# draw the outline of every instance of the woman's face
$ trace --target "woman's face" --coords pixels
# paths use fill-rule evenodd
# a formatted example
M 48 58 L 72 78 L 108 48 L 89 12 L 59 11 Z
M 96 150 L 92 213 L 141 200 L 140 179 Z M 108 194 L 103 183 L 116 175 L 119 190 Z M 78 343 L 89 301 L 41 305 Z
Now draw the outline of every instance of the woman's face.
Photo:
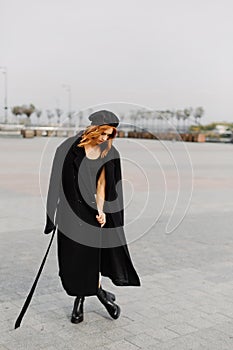
M 108 140 L 110 135 L 112 135 L 113 131 L 113 129 L 114 128 L 110 127 L 104 130 L 103 131 L 100 136 L 96 139 L 96 144 L 98 144 L 98 145 Z

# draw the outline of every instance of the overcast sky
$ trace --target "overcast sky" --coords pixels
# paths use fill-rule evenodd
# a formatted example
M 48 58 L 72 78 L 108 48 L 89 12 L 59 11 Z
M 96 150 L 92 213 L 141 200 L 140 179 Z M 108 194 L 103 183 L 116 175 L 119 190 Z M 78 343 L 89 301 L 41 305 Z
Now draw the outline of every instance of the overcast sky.
M 225 120 L 233 122 L 232 94 L 233 88 L 233 22 L 232 18 L 233 8 L 233 0 L 120 0 L 116 1 L 106 0 L 0 0 L 0 66 L 7 66 L 9 85 L 9 106 L 33 102 L 38 107 L 44 109 L 57 107 L 67 109 L 67 93 L 61 84 L 69 84 L 72 89 L 72 108 L 77 109 L 103 103 L 120 101 L 147 106 L 154 109 L 191 107 L 203 106 L 205 113 L 202 123 Z M 4 76 L 0 73 L 0 103 L 2 108 L 4 96 L 3 89 Z

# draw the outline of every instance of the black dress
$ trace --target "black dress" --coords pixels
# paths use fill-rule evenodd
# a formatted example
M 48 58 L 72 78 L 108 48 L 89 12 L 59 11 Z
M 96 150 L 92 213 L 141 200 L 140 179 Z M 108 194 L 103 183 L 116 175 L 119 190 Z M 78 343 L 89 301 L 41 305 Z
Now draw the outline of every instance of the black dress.
M 96 191 L 97 187 L 97 182 L 101 172 L 104 162 L 103 162 L 101 157 L 99 155 L 99 157 L 95 159 L 91 159 L 86 156 L 85 157 L 83 160 L 84 163 L 85 161 L 85 169 L 87 169 L 86 183 L 90 190 L 91 194 L 93 194 L 94 198 L 95 198 Z
M 99 273 L 103 276 L 110 278 L 113 283 L 118 286 L 140 286 L 140 281 L 131 259 L 124 234 L 124 217 L 122 189 L 119 185 L 121 178 L 120 154 L 113 145 L 105 158 L 91 159 L 87 158 L 83 147 L 77 147 L 82 137 L 75 137 L 69 139 L 59 146 L 55 154 L 47 201 L 47 221 L 44 233 L 50 233 L 57 223 L 58 258 L 59 274 L 63 287 L 69 296 L 85 296 L 96 295 L 98 289 Z M 95 197 L 97 180 L 104 165 L 106 182 L 104 211 L 106 215 L 106 223 L 102 229 L 95 216 L 98 214 Z M 115 211 L 110 212 L 111 203 L 115 203 Z M 82 240 L 87 236 L 91 245 Z M 79 222 L 73 222 L 73 216 L 78 217 Z M 88 229 L 83 229 L 85 221 Z

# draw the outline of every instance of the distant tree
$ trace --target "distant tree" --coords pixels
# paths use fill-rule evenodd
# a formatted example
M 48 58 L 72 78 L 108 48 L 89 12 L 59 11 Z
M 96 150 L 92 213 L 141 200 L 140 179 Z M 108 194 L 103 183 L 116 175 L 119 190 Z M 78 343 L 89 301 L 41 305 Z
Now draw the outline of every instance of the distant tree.
M 35 110 L 35 111 L 38 121 L 38 126 L 40 124 L 39 121 L 40 118 L 42 113 L 42 110 L 38 109 Z
M 160 110 L 156 111 L 156 115 L 158 122 L 158 132 L 161 133 L 159 132 L 163 131 L 163 117 L 164 119 L 163 115 L 163 111 L 158 111 Z
M 197 121 L 199 120 L 198 119 L 200 120 L 204 113 L 204 111 L 203 107 L 197 107 L 194 112 L 194 116 L 196 124 L 201 123 Z
M 56 108 L 55 111 L 57 118 L 57 123 L 60 124 L 60 119 L 63 113 L 63 112 L 60 108 Z
M 129 116 L 131 123 L 133 127 L 133 131 L 136 131 L 136 123 L 139 117 L 138 112 L 139 111 L 131 110 L 130 112 L 130 116 Z
M 182 119 L 183 117 L 183 128 L 185 132 L 187 128 L 186 125 L 186 119 L 187 121 L 189 117 L 190 118 L 192 112 L 192 108 L 190 107 L 191 108 L 186 108 L 184 109 Z
M 218 123 L 214 123 L 216 122 L 212 123 L 202 126 L 201 127 L 203 131 L 210 131 L 215 129 L 217 127 L 215 126 L 219 124 Z
M 167 119 L 170 121 L 169 125 L 171 123 L 173 126 L 174 124 L 173 118 L 177 115 L 176 114 L 175 110 L 168 110 L 166 111 L 167 115 Z
M 152 127 L 154 133 L 156 129 L 156 127 L 155 127 L 157 116 L 156 111 L 153 110 L 152 113 L 152 117 L 151 115 L 152 119 Z
M 67 114 L 69 121 L 69 126 L 73 125 L 72 124 L 72 119 L 75 113 L 75 111 L 72 111 L 68 112 L 68 116 Z
M 125 114 L 124 113 L 120 113 L 119 117 L 120 121 L 121 124 L 122 122 L 122 125 L 125 118 Z
M 23 111 L 22 106 L 15 106 L 13 107 L 12 108 L 12 114 L 16 116 L 17 119 L 19 119 L 17 118 L 23 114 Z
M 176 112 L 177 126 L 177 130 L 179 133 L 180 129 L 180 123 L 179 123 L 181 119 L 183 119 L 184 114 L 183 110 L 177 110 Z
M 51 123 L 51 119 L 54 118 L 54 113 L 50 110 L 46 110 L 48 121 L 49 125 Z
M 220 122 L 213 122 L 206 125 L 194 125 L 190 126 L 190 131 L 201 131 L 207 133 L 212 131 L 215 130 L 217 125 L 222 125 L 226 126 L 229 130 L 231 130 L 233 129 L 233 125 L 232 123 Z
M 168 109 L 164 111 L 164 116 L 165 126 L 164 130 L 167 131 L 168 131 L 170 126 L 170 122 L 174 116 L 174 112 L 171 110 Z
M 89 117 L 93 112 L 93 107 L 92 109 L 91 107 L 87 109 L 87 116 Z
M 143 108 L 140 112 L 141 113 L 140 116 L 141 127 L 141 131 L 144 131 L 145 129 L 145 116 L 146 114 Z
M 188 132 L 200 132 L 201 130 L 201 125 L 191 125 L 188 130 L 190 131 Z
M 80 110 L 78 113 L 78 119 L 79 127 L 83 127 L 83 112 Z M 88 113 L 89 116 L 91 113 Z
M 22 106 L 23 114 L 25 114 L 29 119 L 30 117 L 33 113 L 34 113 L 36 109 L 34 105 L 32 104 L 28 105 L 24 105 Z

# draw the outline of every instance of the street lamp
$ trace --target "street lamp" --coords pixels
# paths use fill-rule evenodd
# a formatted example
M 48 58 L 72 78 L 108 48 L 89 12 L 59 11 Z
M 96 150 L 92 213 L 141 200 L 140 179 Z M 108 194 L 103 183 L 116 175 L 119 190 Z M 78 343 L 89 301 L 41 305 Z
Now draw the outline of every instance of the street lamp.
M 0 69 L 4 75 L 4 88 L 5 92 L 4 101 L 4 109 L 5 121 L 3 122 L 7 123 L 8 121 L 8 106 L 7 99 L 8 101 L 7 94 L 7 67 L 3 66 L 1 67 L 0 65 Z

